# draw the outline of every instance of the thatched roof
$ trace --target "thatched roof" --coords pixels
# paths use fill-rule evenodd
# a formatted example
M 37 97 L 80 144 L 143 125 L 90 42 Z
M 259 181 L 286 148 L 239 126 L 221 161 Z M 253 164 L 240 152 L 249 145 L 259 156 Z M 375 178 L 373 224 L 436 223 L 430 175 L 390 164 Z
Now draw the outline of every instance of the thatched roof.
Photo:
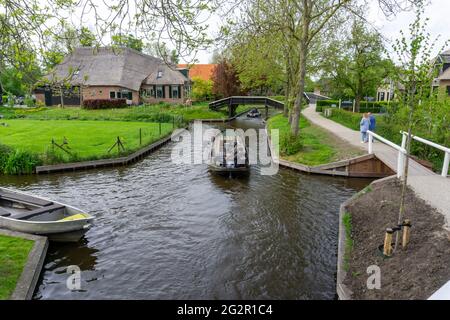
M 174 66 L 168 66 L 166 63 L 162 63 L 145 79 L 144 84 L 153 85 L 182 85 L 190 81 L 189 79 L 183 75 L 180 71 L 176 70 Z
M 163 77 L 164 84 L 182 84 L 181 79 L 186 79 L 180 72 L 172 70 L 164 64 L 162 60 L 154 57 L 149 56 L 129 48 L 112 48 L 108 47 L 100 48 L 95 48 L 85 47 L 83 48 L 78 48 L 72 53 L 67 56 L 62 63 L 57 66 L 46 78 L 52 82 L 59 82 L 66 81 L 72 85 L 101 86 L 118 86 L 137 91 L 139 90 L 143 81 L 150 75 L 157 73 L 159 68 L 169 69 L 174 72 L 164 72 L 168 78 Z

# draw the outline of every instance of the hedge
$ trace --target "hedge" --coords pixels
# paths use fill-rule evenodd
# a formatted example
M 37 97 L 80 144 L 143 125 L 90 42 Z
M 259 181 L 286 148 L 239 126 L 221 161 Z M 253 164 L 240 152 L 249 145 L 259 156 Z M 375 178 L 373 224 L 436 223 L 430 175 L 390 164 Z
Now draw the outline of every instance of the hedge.
M 388 105 L 387 102 L 375 102 L 361 101 L 360 108 L 359 112 L 363 113 L 367 112 L 378 113 L 385 113 Z M 339 107 L 339 100 L 317 100 L 316 111 L 319 112 L 323 112 L 326 107 Z M 353 103 L 350 104 L 343 101 L 341 103 L 341 108 L 347 110 L 352 110 L 353 106 Z
M 86 109 L 106 109 L 119 108 L 123 108 L 127 107 L 126 99 L 88 99 L 83 101 L 83 108 Z

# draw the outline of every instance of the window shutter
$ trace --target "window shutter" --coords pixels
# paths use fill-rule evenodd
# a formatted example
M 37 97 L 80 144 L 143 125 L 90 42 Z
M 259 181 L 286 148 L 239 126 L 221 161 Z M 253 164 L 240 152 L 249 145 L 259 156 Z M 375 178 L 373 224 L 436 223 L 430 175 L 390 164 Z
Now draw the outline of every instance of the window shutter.
M 156 87 L 154 84 L 153 89 L 153 97 L 156 98 L 157 96 L 156 91 Z
M 169 98 L 173 98 L 172 86 L 168 86 L 169 88 Z
M 165 98 L 165 87 L 163 84 L 162 89 L 162 93 L 163 93 L 162 97 Z

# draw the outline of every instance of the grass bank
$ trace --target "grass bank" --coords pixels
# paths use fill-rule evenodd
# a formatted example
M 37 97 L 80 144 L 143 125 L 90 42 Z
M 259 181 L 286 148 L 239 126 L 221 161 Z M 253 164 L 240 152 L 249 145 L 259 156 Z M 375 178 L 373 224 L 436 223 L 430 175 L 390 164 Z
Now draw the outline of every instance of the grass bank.
M 28 256 L 34 244 L 31 240 L 22 239 L 0 235 L 0 300 L 8 299 L 14 291 L 23 269 L 27 261 Z
M 297 138 L 290 135 L 290 126 L 287 118 L 280 114 L 269 119 L 268 125 L 269 129 L 276 129 L 280 130 L 280 148 L 281 158 L 289 161 L 311 166 L 315 166 L 328 163 L 355 157 L 361 154 L 361 151 L 334 137 L 327 131 L 311 124 L 302 116 L 300 120 L 300 134 Z
M 173 129 L 173 123 L 161 123 L 106 121 L 50 120 L 46 121 L 21 119 L 23 120 L 5 120 L 6 126 L 0 126 L 0 143 L 17 150 L 22 150 L 38 155 L 44 164 L 49 164 L 74 161 L 90 160 L 104 158 L 111 158 L 119 155 L 117 147 L 108 153 L 108 150 L 112 147 L 119 137 L 125 149 L 121 154 L 128 154 L 140 148 L 140 133 L 142 133 L 142 146 L 152 143 L 169 134 Z M 68 152 L 52 146 L 52 138 L 59 145 L 63 144 L 65 137 L 67 144 L 63 146 Z

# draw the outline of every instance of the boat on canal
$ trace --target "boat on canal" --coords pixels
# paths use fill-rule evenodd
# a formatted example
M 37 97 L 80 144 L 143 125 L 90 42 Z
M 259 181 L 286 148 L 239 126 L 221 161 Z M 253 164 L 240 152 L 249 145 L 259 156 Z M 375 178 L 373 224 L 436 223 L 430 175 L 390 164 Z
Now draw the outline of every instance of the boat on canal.
M 76 242 L 90 229 L 93 218 L 91 215 L 77 208 L 54 201 L 20 192 L 0 187 L 0 227 L 14 231 L 38 235 L 48 236 L 50 240 L 61 242 Z
M 248 150 L 245 143 L 245 138 L 238 134 L 226 134 L 221 133 L 213 137 L 210 156 L 208 166 L 212 172 L 221 173 L 248 173 L 250 168 L 248 157 Z
M 255 108 L 251 110 L 247 113 L 247 117 L 252 118 L 257 118 L 261 117 L 261 114 L 257 108 Z

